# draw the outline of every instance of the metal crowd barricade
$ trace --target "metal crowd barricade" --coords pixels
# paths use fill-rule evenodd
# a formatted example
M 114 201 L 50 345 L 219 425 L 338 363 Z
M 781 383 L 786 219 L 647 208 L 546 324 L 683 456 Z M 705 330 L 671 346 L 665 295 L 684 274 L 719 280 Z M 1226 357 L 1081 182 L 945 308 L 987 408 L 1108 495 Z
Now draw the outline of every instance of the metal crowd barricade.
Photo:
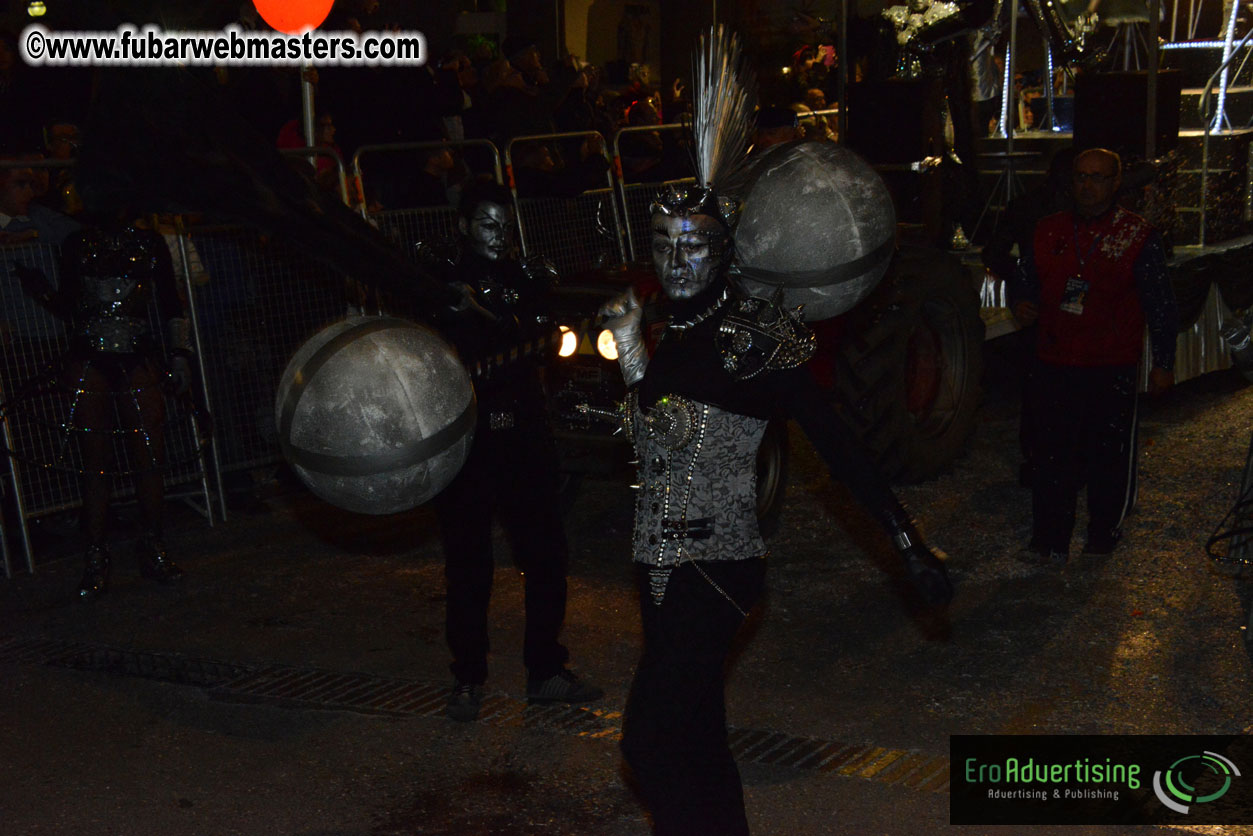
M 382 144 L 362 146 L 353 156 L 353 176 L 362 200 L 360 210 L 363 217 L 375 224 L 384 235 L 406 253 L 412 255 L 414 244 L 420 241 L 432 242 L 452 239 L 456 234 L 456 208 L 451 206 L 425 207 L 393 207 L 374 212 L 368 210 L 369 201 L 364 179 L 363 157 L 391 154 L 405 154 L 415 159 L 418 153 L 428 149 L 445 147 L 464 155 L 467 150 L 481 150 L 485 154 L 496 182 L 503 183 L 503 173 L 500 151 L 487 139 L 456 141 L 438 141 Z
M 82 469 L 82 457 L 67 428 L 72 394 L 65 388 L 46 385 L 56 374 L 71 342 L 65 324 L 25 295 L 13 265 L 18 264 L 39 270 L 56 286 L 58 279 L 59 249 L 49 244 L 28 243 L 0 247 L 0 334 L 4 350 L 0 359 L 0 404 L 22 400 L 19 408 L 4 414 L 3 435 L 6 448 L 15 454 L 7 457 L 7 486 L 12 495 L 11 509 L 22 541 L 28 571 L 34 572 L 34 549 L 28 524 L 31 519 L 81 506 L 81 489 L 76 472 Z M 209 480 L 190 412 L 167 398 L 167 415 L 183 418 L 167 423 L 166 456 L 171 468 L 164 474 L 167 489 L 199 484 L 199 490 L 168 491 L 168 497 L 202 501 L 201 511 L 212 525 L 213 514 Z M 131 478 L 114 477 L 110 491 L 114 499 L 125 499 L 135 495 Z M 128 471 L 133 466 L 120 434 L 115 437 L 114 460 L 118 471 Z M 12 574 L 2 509 L 0 513 L 0 536 L 5 542 L 4 558 L 6 577 Z M 150 310 L 154 334 L 164 337 L 165 329 L 154 303 Z
M 307 146 L 303 147 L 280 149 L 282 156 L 308 158 L 316 166 L 316 157 L 330 157 L 335 164 L 340 195 L 345 205 L 352 205 L 347 182 L 346 169 L 342 157 L 334 149 L 322 146 Z
M 360 210 L 363 217 L 369 218 L 368 206 L 369 202 L 364 180 L 367 167 L 363 167 L 362 162 L 363 157 L 375 157 L 386 155 L 406 154 L 416 157 L 416 153 L 429 149 L 445 147 L 462 155 L 463 162 L 467 156 L 465 152 L 479 149 L 486 153 L 496 182 L 504 184 L 500 151 L 491 141 L 484 139 L 472 139 L 459 141 L 431 141 L 375 144 L 362 146 L 354 153 L 352 161 L 352 171 L 357 193 L 361 200 Z M 416 165 L 412 168 L 415 173 L 419 169 Z M 385 207 L 391 209 L 397 209 L 405 207 Z
M 182 288 L 190 323 L 190 334 L 193 344 L 204 407 L 208 410 L 210 421 L 213 408 L 212 395 L 207 384 L 208 379 L 204 351 L 205 339 L 201 331 L 194 282 L 207 277 L 199 256 L 187 233 L 182 216 L 175 216 L 174 239 L 177 251 L 175 262 L 181 272 Z M 221 517 L 225 521 L 227 517 L 227 505 L 221 477 L 222 470 L 217 444 L 210 441 L 206 450 L 211 461 Z M 207 428 L 201 427 L 193 411 L 191 421 L 197 437 L 205 436 Z M 206 507 L 211 508 L 206 493 Z M 212 525 L 212 512 L 208 517 Z M 208 460 L 203 465 L 208 466 Z
M 612 163 L 602 135 L 595 131 L 578 131 L 516 137 L 509 142 L 505 151 L 505 171 L 514 201 L 522 254 L 541 256 L 552 261 L 563 277 L 604 265 L 615 259 L 619 263 L 625 260 L 620 209 L 616 197 Z M 542 196 L 524 196 L 519 194 L 512 163 L 514 146 L 521 144 L 599 137 L 608 167 L 606 172 L 605 187 L 586 191 L 574 197 Z M 612 214 L 612 230 L 608 226 L 605 208 L 607 203 Z M 607 253 L 604 241 L 609 238 L 615 252 Z
M 452 207 L 424 207 L 420 208 L 384 210 L 370 214 L 370 219 L 388 239 L 408 255 L 414 255 L 414 245 L 420 242 L 435 242 L 452 240 L 457 233 L 457 210 Z
M 673 184 L 693 185 L 696 181 L 694 176 L 673 180 L 646 182 L 628 182 L 622 167 L 621 143 L 622 137 L 637 133 L 656 132 L 677 132 L 690 131 L 690 125 L 673 123 L 653 126 L 633 126 L 620 129 L 613 137 L 613 167 L 616 177 L 623 209 L 623 236 L 626 242 L 625 257 L 632 262 L 646 257 L 650 235 L 648 209 L 654 198 L 665 186 Z
M 281 240 L 271 239 L 254 230 L 237 227 L 218 226 L 193 228 L 187 240 L 195 246 L 208 278 L 192 291 L 200 339 L 205 384 L 213 413 L 218 468 L 222 474 L 273 465 L 281 461 L 275 418 L 275 397 L 282 374 L 297 348 L 318 330 L 346 315 L 349 302 L 345 277 L 302 254 Z
M 16 263 L 41 271 L 54 281 L 59 257 L 57 249 L 46 244 L 30 243 L 0 248 L 0 355 L 0 403 L 8 403 L 40 371 L 54 366 L 68 345 L 62 323 L 25 295 L 13 267 Z M 76 495 L 77 482 L 69 475 L 24 466 L 11 456 L 4 456 L 5 485 L 11 500 L 10 508 L 0 508 L 0 534 L 5 544 L 4 558 L 6 577 L 12 577 L 5 514 L 11 510 L 24 549 L 28 571 L 34 572 L 33 554 L 27 520 L 46 508 L 54 508 Z M 7 450 L 30 454 L 37 443 L 6 417 L 3 422 L 3 440 Z
M 820 117 L 825 122 L 824 130 L 834 135 L 838 133 L 838 129 L 830 123 L 834 120 L 838 118 L 839 108 L 830 108 L 805 112 L 797 114 L 798 121 L 803 127 L 808 123 L 812 123 L 816 126 Z M 818 139 L 820 137 L 810 137 L 807 131 L 807 138 Z M 839 136 L 834 136 L 837 141 Z

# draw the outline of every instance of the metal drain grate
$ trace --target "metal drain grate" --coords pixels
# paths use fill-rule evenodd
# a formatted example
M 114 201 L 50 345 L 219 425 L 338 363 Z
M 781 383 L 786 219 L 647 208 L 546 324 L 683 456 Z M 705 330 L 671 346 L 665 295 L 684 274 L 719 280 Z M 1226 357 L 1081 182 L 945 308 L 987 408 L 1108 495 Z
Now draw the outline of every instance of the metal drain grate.
M 448 686 L 360 674 L 352 674 L 274 665 L 213 689 L 210 694 L 218 699 L 246 702 L 278 703 L 294 707 L 339 710 L 399 716 L 442 716 L 448 695 Z M 521 726 L 598 737 L 619 735 L 620 713 L 565 705 L 534 706 L 500 693 L 485 694 L 478 722 L 501 726 Z
M 281 665 L 252 666 L 186 657 L 176 654 L 143 652 L 62 640 L 25 638 L 0 640 L 0 663 L 33 664 L 110 673 L 204 688 L 211 698 L 224 701 L 407 717 L 442 717 L 448 692 L 448 685 Z M 946 793 L 949 783 L 949 759 L 917 751 L 844 743 L 765 730 L 731 728 L 728 742 L 738 762 L 812 771 L 886 784 L 895 784 L 923 792 Z M 486 694 L 478 722 L 500 727 L 519 727 L 614 741 L 621 738 L 621 711 L 563 705 L 535 706 L 501 693 Z
M 354 711 L 364 713 L 410 716 L 431 714 L 443 708 L 448 688 L 407 680 L 396 680 L 361 674 L 346 674 L 314 669 L 270 665 L 228 685 L 212 690 L 214 698 L 245 702 L 261 702 L 296 707 Z
M 731 749 L 737 761 L 808 770 L 888 784 L 898 784 L 926 792 L 947 792 L 949 780 L 949 762 L 946 756 L 934 756 L 913 750 L 892 749 L 862 744 L 847 744 L 819 739 L 793 736 L 778 732 L 733 728 L 730 733 Z
M 188 657 L 176 654 L 135 651 L 72 641 L 31 638 L 0 641 L 0 662 L 43 665 L 117 674 L 178 684 L 212 688 L 247 675 L 252 669 L 243 665 Z

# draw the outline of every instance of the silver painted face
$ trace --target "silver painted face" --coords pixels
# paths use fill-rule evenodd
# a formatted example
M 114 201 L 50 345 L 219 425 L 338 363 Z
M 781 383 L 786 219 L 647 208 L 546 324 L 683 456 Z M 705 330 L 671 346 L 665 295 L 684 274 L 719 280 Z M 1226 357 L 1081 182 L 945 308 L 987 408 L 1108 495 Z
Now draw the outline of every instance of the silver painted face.
M 668 297 L 674 300 L 683 300 L 695 297 L 708 287 L 716 277 L 721 262 L 723 226 L 709 215 L 673 216 L 657 213 L 653 217 L 652 255 L 656 273 Z
M 478 205 L 464 230 L 473 251 L 485 259 L 492 261 L 501 259 L 509 251 L 513 222 L 513 213 L 510 207 L 484 201 Z

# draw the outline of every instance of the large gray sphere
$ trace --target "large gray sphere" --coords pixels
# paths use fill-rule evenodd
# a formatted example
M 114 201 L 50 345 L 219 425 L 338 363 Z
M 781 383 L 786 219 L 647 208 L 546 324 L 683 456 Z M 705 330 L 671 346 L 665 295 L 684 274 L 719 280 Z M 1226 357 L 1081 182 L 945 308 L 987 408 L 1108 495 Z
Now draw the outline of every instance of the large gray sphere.
M 744 203 L 735 234 L 737 282 L 752 295 L 769 297 L 780 287 L 784 288 L 784 303 L 790 306 L 803 305 L 806 320 L 823 320 L 849 310 L 872 290 L 887 269 L 895 244 L 895 214 L 890 195 L 880 176 L 856 153 L 830 142 L 804 141 L 775 145 L 751 159 L 727 190 Z
M 472 441 L 476 402 L 468 374 L 446 343 L 431 330 L 397 318 L 356 316 L 337 322 L 315 335 L 298 350 L 282 376 L 276 403 L 279 439 L 285 457 L 305 484 L 320 498 L 352 512 L 386 514 L 408 510 L 431 499 L 453 479 L 463 465 Z

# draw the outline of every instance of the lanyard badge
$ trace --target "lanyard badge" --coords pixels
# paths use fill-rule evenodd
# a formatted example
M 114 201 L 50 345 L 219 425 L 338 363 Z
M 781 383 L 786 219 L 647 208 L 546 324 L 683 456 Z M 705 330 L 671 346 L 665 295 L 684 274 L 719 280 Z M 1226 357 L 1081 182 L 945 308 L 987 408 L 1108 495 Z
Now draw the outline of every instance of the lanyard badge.
M 1067 279 L 1063 291 L 1059 307 L 1061 311 L 1076 315 L 1082 315 L 1084 311 L 1084 305 L 1090 284 L 1083 276 L 1086 263 L 1095 251 L 1104 235 L 1096 234 L 1086 254 L 1080 248 L 1077 223 L 1072 222 L 1073 240 L 1075 255 L 1078 265 L 1078 271 Z
M 1084 304 L 1089 286 L 1088 282 L 1079 275 L 1074 275 L 1067 279 L 1059 306 L 1061 311 L 1077 315 L 1082 315 L 1084 310 Z

